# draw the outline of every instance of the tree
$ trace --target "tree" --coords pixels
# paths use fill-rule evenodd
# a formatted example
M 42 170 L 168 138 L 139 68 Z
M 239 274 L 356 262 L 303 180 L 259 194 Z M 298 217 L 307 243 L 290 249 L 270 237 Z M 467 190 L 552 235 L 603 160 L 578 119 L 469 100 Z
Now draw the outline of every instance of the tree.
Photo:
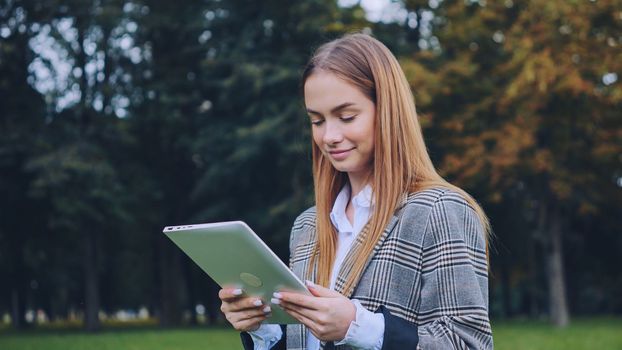
M 63 235 L 65 240 L 82 242 L 78 249 L 82 252 L 83 284 L 86 329 L 92 331 L 99 329 L 100 294 L 100 277 L 103 255 L 102 248 L 108 232 L 126 218 L 123 208 L 123 187 L 107 148 L 121 141 L 124 137 L 117 116 L 125 116 L 126 99 L 123 89 L 126 75 L 122 69 L 112 69 L 130 60 L 126 53 L 119 50 L 129 30 L 122 15 L 122 2 L 111 2 L 100 6 L 99 2 L 75 1 L 61 1 L 49 6 L 52 14 L 48 20 L 38 24 L 40 29 L 33 46 L 39 56 L 32 63 L 36 78 L 34 84 L 43 89 L 52 112 L 35 153 L 28 163 L 27 168 L 34 177 L 30 190 L 37 196 L 48 199 L 51 207 L 48 228 Z M 44 78 L 37 76 L 41 71 L 54 78 L 55 83 L 52 87 Z M 56 55 L 60 63 L 53 64 L 53 58 L 47 55 Z M 63 75 L 63 65 L 69 68 L 69 74 Z
M 163 1 L 146 1 L 136 6 L 136 11 L 143 14 L 138 20 L 137 45 L 145 48 L 145 61 L 141 70 L 135 72 L 135 86 L 140 93 L 132 99 L 131 114 L 129 121 L 130 131 L 137 140 L 133 149 L 140 173 L 144 175 L 139 194 L 146 209 L 137 214 L 144 227 L 148 227 L 149 239 L 153 244 L 158 289 L 154 299 L 158 300 L 156 310 L 162 326 L 179 325 L 182 321 L 182 311 L 186 309 L 195 310 L 188 298 L 188 277 L 184 272 L 180 250 L 161 233 L 163 226 L 187 223 L 192 214 L 192 206 L 188 200 L 198 169 L 198 161 L 192 149 L 193 140 L 197 137 L 200 126 L 205 122 L 201 107 L 209 97 L 203 89 L 204 74 L 201 64 L 207 50 L 200 37 L 204 31 L 206 4 L 197 2 L 180 6 L 176 3 Z
M 541 1 L 493 3 L 452 1 L 443 1 L 436 12 L 438 19 L 434 33 L 441 44 L 435 53 L 424 52 L 416 58 L 422 65 L 412 63 L 412 70 L 421 74 L 413 79 L 415 87 L 428 82 L 421 95 L 430 97 L 423 106 L 431 122 L 437 150 L 443 155 L 441 167 L 447 176 L 468 187 L 484 189 L 488 194 L 485 199 L 492 203 L 509 200 L 528 204 L 515 206 L 527 210 L 514 215 L 532 215 L 533 238 L 544 247 L 549 296 L 549 311 L 553 322 L 561 327 L 569 322 L 565 284 L 563 238 L 570 229 L 570 218 L 598 212 L 603 203 L 613 204 L 606 198 L 620 197 L 620 188 L 617 184 L 620 170 L 614 159 L 622 150 L 620 141 L 622 125 L 614 110 L 619 110 L 622 94 L 615 73 L 621 70 L 619 37 L 622 24 L 615 9 L 621 7 L 617 1 L 595 2 Z
M 4 300 L 10 300 L 11 317 L 15 328 L 25 327 L 24 317 L 31 281 L 40 262 L 37 246 L 40 237 L 27 233 L 42 231 L 38 222 L 28 219 L 34 216 L 45 216 L 44 203 L 26 195 L 31 178 L 25 169 L 25 164 L 30 156 L 44 122 L 45 104 L 43 98 L 28 82 L 28 67 L 33 54 L 28 44 L 34 33 L 31 26 L 36 17 L 31 5 L 17 1 L 0 4 L 0 23 L 3 24 L 0 40 L 0 97 L 0 172 L 2 176 L 0 183 L 0 276 L 6 283 L 1 293 Z

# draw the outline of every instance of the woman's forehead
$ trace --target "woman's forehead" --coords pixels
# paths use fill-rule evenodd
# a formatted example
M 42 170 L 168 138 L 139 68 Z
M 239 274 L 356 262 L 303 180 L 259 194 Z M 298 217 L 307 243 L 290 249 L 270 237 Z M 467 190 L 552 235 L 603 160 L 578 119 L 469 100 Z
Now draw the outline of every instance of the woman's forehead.
M 304 97 L 306 108 L 321 112 L 327 112 L 331 109 L 344 104 L 349 103 L 353 105 L 358 105 L 370 100 L 356 86 L 342 79 L 334 74 L 325 72 L 319 72 L 311 75 L 306 81 L 304 87 Z

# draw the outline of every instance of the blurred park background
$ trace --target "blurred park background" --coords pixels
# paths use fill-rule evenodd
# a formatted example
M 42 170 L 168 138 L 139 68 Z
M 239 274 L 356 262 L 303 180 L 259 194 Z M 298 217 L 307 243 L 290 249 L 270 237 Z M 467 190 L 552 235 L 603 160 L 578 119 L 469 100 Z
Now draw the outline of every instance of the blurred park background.
M 72 348 L 66 342 L 54 347 L 55 331 L 68 330 L 74 348 L 131 348 L 120 343 L 92 342 L 116 334 L 114 341 L 135 335 L 134 349 L 238 348 L 237 337 L 219 314 L 218 287 L 161 233 L 163 226 L 239 219 L 247 222 L 286 261 L 289 230 L 296 215 L 313 203 L 309 130 L 299 83 L 302 68 L 316 46 L 351 30 L 374 34 L 396 54 L 411 84 L 429 150 L 440 173 L 478 198 L 490 217 L 495 236 L 490 249 L 490 311 L 497 348 L 535 349 L 570 348 L 622 348 L 622 0 L 310 0 L 288 1 L 213 0 L 181 1 L 147 0 L 1 0 L 0 5 L 0 348 Z M 163 329 L 176 329 L 170 341 L 157 340 Z M 126 327 L 145 329 L 142 334 L 126 331 Z

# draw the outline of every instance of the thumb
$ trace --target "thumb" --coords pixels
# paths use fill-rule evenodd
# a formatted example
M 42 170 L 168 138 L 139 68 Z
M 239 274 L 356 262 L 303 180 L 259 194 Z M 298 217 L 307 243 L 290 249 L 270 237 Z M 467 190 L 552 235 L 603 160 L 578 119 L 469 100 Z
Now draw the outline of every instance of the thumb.
M 319 297 L 338 297 L 342 296 L 341 294 L 337 292 L 324 287 L 320 285 L 314 283 L 308 280 L 306 280 L 306 284 L 309 290 L 314 296 Z

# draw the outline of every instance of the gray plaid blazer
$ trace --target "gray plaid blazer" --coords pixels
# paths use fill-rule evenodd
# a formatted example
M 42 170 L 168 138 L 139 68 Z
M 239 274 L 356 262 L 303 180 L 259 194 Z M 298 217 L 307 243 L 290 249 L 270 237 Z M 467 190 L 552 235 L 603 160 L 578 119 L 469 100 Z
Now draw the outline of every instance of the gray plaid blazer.
M 374 249 L 359 280 L 352 291 L 343 291 L 343 285 L 353 263 L 352 255 L 347 255 L 337 277 L 335 290 L 360 301 L 370 312 L 382 307 L 392 315 L 407 321 L 418 334 L 418 345 L 412 344 L 412 348 L 423 349 L 492 349 L 493 345 L 491 329 L 488 316 L 488 287 L 486 245 L 482 226 L 473 208 L 457 193 L 447 189 L 435 188 L 409 195 L 398 208 Z M 290 267 L 300 279 L 306 278 L 310 260 L 316 241 L 316 212 L 313 206 L 305 211 L 295 220 L 290 237 Z M 303 325 L 288 325 L 286 332 L 287 350 L 305 349 L 306 333 Z M 348 349 L 348 346 L 337 346 L 338 349 Z M 363 243 L 357 239 L 353 244 Z

